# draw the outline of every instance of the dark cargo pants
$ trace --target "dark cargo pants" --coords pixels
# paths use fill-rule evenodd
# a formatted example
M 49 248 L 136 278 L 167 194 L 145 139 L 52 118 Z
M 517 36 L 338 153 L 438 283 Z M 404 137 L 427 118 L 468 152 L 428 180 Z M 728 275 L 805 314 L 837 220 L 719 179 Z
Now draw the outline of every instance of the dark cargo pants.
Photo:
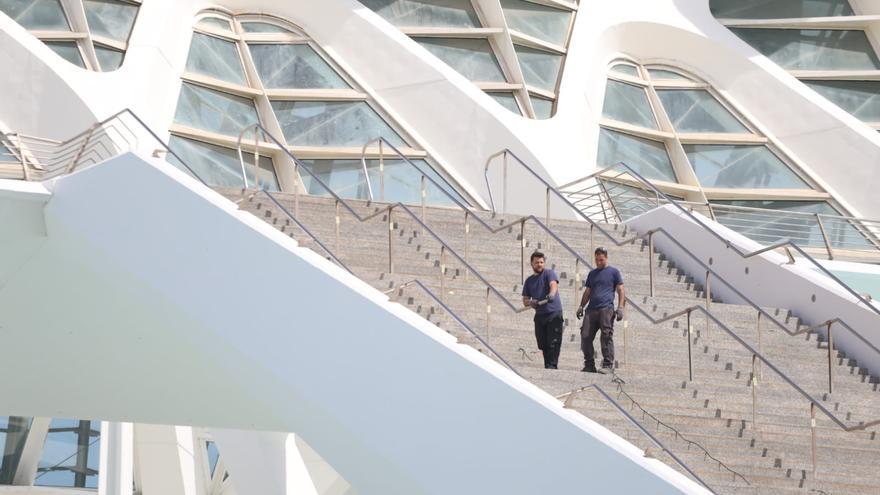
M 584 353 L 585 361 L 585 366 L 590 367 L 595 366 L 595 352 L 593 343 L 597 333 L 601 332 L 600 339 L 602 358 L 602 367 L 613 367 L 614 361 L 613 326 L 615 314 L 613 308 L 603 308 L 595 310 L 588 310 L 581 329 L 581 348 Z
M 534 318 L 535 334 L 538 348 L 543 352 L 543 355 L 545 368 L 557 368 L 562 340 L 564 321 L 563 312 L 556 312 L 549 314 L 536 314 Z

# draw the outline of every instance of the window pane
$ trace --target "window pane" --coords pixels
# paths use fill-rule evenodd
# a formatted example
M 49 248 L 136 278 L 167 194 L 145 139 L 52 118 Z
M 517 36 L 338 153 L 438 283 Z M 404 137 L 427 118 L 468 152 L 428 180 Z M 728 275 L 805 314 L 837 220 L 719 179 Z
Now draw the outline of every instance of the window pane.
M 241 162 L 236 150 L 205 143 L 173 135 L 169 142 L 169 146 L 203 181 L 212 186 L 242 188 L 243 184 L 241 173 Z M 273 160 L 269 157 L 260 155 L 260 187 L 273 191 L 279 191 Z M 250 153 L 243 153 L 245 173 L 247 174 L 249 187 L 254 188 L 256 184 L 254 176 L 254 155 Z M 188 173 L 185 167 L 172 155 L 168 153 L 166 160 Z
M 91 33 L 115 40 L 124 42 L 128 40 L 138 9 L 136 5 L 116 1 L 100 0 L 84 0 L 83 5 Z
M 760 209 L 767 209 L 775 211 L 764 213 L 757 211 L 717 208 L 713 210 L 718 221 L 736 231 L 761 243 L 768 244 L 787 238 L 799 245 L 808 247 L 825 248 L 824 240 L 814 213 L 831 216 L 840 214 L 826 202 L 806 201 L 781 201 L 739 200 L 737 201 L 713 201 L 714 204 Z M 863 235 L 849 222 L 837 220 L 832 217 L 822 217 L 826 232 L 833 247 L 855 249 L 866 247 L 870 245 Z
M 191 72 L 242 85 L 247 85 L 240 57 L 235 43 L 199 33 L 194 32 L 187 62 L 186 69 Z
M 210 477 L 213 478 L 215 474 L 216 467 L 218 463 L 219 459 L 219 452 L 216 445 L 213 441 L 207 441 L 206 444 L 206 452 L 207 450 L 209 469 Z
M 242 22 L 241 24 L 243 32 L 250 33 L 279 33 L 290 34 L 291 31 L 280 26 L 274 24 L 263 22 Z
M 0 0 L 0 10 L 27 29 L 33 30 L 71 31 L 63 11 L 60 0 Z
M 684 149 L 693 168 L 702 185 L 706 187 L 739 188 L 804 189 L 810 189 L 809 185 L 801 179 L 784 163 L 765 146 L 717 145 L 683 145 Z
M 57 54 L 69 62 L 81 68 L 86 68 L 83 59 L 76 42 L 52 41 L 46 41 L 45 44 Z
M 649 179 L 653 179 L 676 182 L 675 175 L 666 148 L 664 144 L 602 128 L 600 132 L 599 149 L 597 163 L 599 167 L 605 167 L 623 162 L 638 173 Z
M 43 486 L 97 488 L 100 447 L 100 422 L 96 421 L 52 419 L 39 463 L 34 485 Z
M 408 204 L 420 204 L 421 177 L 423 173 L 436 181 L 442 188 L 464 204 L 469 204 L 423 160 L 412 160 L 413 166 L 402 160 L 392 160 L 386 159 L 384 163 L 385 169 L 385 181 L 384 202 L 402 202 Z M 363 166 L 360 160 L 342 160 L 305 160 L 304 162 L 314 174 L 337 194 L 344 198 L 365 200 L 369 198 L 368 188 L 363 172 Z M 436 206 L 450 206 L 456 204 L 430 181 L 426 181 L 427 203 Z M 375 201 L 382 198 L 380 187 L 379 160 L 367 160 L 367 168 Z M 302 174 L 304 185 L 309 194 L 327 196 L 327 192 L 319 183 L 306 173 Z
M 736 28 L 731 30 L 757 50 L 784 68 L 795 70 L 871 70 L 880 69 L 880 63 L 864 31 L 852 30 L 808 30 L 786 29 L 758 29 Z
M 245 127 L 259 123 L 257 111 L 252 100 L 208 89 L 183 82 L 175 116 L 175 122 L 191 127 L 226 135 L 237 137 Z
M 531 100 L 532 106 L 535 113 L 535 119 L 547 119 L 551 118 L 553 109 L 553 101 L 532 95 Z
M 660 69 L 648 69 L 648 73 L 652 79 L 663 80 L 690 80 L 690 78 L 676 72 Z
M 14 163 L 19 161 L 9 148 L 0 141 L 0 162 L 10 162 Z
M 721 18 L 760 19 L 843 16 L 854 14 L 847 0 L 710 0 L 710 7 L 714 16 Z
M 124 54 L 123 52 L 97 45 L 95 45 L 94 47 L 102 71 L 112 71 L 118 69 L 121 65 L 123 60 Z
M 395 26 L 404 27 L 443 27 L 466 28 L 480 28 L 481 24 L 470 0 L 361 0 L 362 4 L 374 11 Z
M 8 485 L 12 484 L 15 473 L 19 463 L 24 443 L 30 427 L 31 422 L 31 418 L 15 416 L 0 416 L 0 485 Z
M 324 88 L 351 88 L 348 84 L 342 79 L 330 65 L 307 44 L 248 44 L 255 66 L 265 88 L 280 88 L 303 89 Z
M 639 78 L 641 77 L 637 68 L 631 65 L 625 64 L 617 64 L 612 67 L 611 70 L 618 73 L 627 75 Z
M 872 122 L 880 122 L 880 81 L 802 81 L 807 85 L 826 98 L 863 121 Z
M 520 0 L 501 0 L 505 18 L 509 27 L 524 34 L 565 47 L 572 13 L 571 12 Z
M 505 77 L 488 41 L 484 39 L 449 39 L 427 38 L 412 38 L 434 55 L 467 78 L 472 81 L 495 82 L 506 82 Z
M 675 129 L 680 132 L 750 133 L 747 129 L 710 94 L 703 90 L 657 90 L 658 95 Z
M 658 129 L 645 89 L 613 80 L 608 80 L 606 90 L 603 111 L 603 115 L 608 118 L 651 129 Z
M 272 105 L 288 143 L 294 146 L 336 146 L 361 147 L 367 142 L 381 136 L 397 147 L 405 144 L 400 136 L 365 102 L 273 101 Z
M 490 97 L 491 97 L 502 106 L 514 113 L 518 115 L 522 115 L 520 108 L 515 96 L 511 93 L 488 93 Z
M 197 26 L 212 28 L 222 31 L 226 31 L 232 34 L 232 30 L 230 22 L 228 20 L 222 19 L 215 17 L 205 17 L 198 21 Z
M 516 45 L 514 46 L 522 69 L 525 82 L 529 85 L 542 89 L 555 92 L 561 65 L 562 55 L 555 54 L 522 46 Z

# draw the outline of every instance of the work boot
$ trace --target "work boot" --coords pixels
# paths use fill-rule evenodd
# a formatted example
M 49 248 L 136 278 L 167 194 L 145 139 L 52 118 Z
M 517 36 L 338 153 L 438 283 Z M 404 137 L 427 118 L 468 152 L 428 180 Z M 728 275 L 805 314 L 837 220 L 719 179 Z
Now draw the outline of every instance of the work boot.
M 584 368 L 580 371 L 584 372 L 593 373 L 597 373 L 599 372 L 596 368 L 594 363 L 585 363 L 585 364 Z

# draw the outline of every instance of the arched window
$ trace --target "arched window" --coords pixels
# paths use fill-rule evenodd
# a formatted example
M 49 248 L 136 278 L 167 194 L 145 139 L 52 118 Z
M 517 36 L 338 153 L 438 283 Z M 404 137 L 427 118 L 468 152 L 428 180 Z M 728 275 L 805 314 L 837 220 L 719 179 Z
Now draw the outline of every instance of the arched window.
M 63 2 L 59 0 L 0 0 L 0 10 L 38 37 L 57 54 L 74 65 L 94 71 L 113 71 L 120 67 L 123 61 L 132 29 L 142 0 L 72 0 Z

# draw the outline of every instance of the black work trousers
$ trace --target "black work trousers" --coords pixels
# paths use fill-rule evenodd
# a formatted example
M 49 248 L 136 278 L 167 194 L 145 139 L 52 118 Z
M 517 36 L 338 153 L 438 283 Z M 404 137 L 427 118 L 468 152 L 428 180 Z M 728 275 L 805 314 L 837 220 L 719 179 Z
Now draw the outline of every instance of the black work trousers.
M 555 312 L 547 314 L 536 314 L 534 318 L 535 334 L 538 348 L 543 352 L 543 355 L 545 368 L 556 369 L 558 362 L 562 340 L 564 321 L 563 312 Z
M 601 350 L 603 359 L 601 366 L 611 368 L 614 364 L 613 326 L 615 314 L 613 308 L 600 308 L 602 309 L 588 310 L 581 329 L 581 348 L 584 354 L 585 362 L 585 366 L 590 367 L 595 367 L 595 358 L 594 341 L 596 334 L 601 332 L 600 338 Z

